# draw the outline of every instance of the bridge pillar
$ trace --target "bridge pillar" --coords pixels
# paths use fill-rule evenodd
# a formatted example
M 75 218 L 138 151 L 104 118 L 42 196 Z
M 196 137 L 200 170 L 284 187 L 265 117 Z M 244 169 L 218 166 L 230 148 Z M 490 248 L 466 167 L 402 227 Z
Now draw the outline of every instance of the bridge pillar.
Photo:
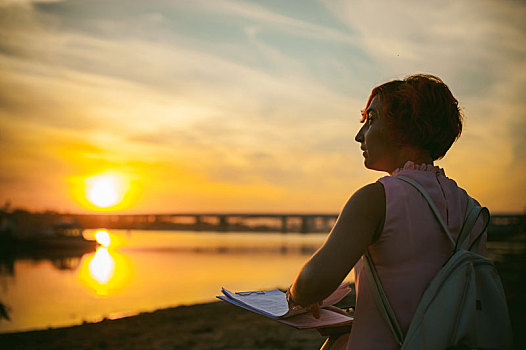
M 195 222 L 194 223 L 194 230 L 198 231 L 202 230 L 202 226 L 201 225 L 202 221 L 202 217 L 199 215 L 195 215 L 194 218 Z
M 219 217 L 218 215 L 219 220 L 219 224 L 217 228 L 217 231 L 228 231 L 229 226 L 228 221 L 228 216 L 224 215 L 220 215 Z
M 288 229 L 287 224 L 287 216 L 281 216 L 281 232 L 283 233 L 287 233 Z
M 303 233 L 308 233 L 312 231 L 314 221 L 312 216 L 302 216 L 301 219 L 301 228 L 300 232 Z

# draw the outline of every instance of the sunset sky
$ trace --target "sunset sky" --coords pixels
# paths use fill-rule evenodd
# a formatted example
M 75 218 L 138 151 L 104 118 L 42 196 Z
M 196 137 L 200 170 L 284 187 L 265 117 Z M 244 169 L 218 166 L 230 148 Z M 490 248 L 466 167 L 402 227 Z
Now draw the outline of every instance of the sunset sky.
M 386 174 L 365 170 L 359 145 L 354 141 L 362 109 L 372 88 L 385 81 L 415 73 L 432 73 L 442 78 L 459 100 L 466 117 L 463 135 L 438 165 L 494 213 L 526 211 L 526 4 L 522 1 L 503 0 L 421 1 L 310 1 L 161 0 L 53 1 L 0 0 L 0 206 L 10 200 L 11 207 L 79 213 L 98 209 L 87 201 L 86 186 L 101 174 L 120 186 L 118 204 L 108 209 L 132 213 L 189 212 L 338 212 L 349 196 L 360 187 Z

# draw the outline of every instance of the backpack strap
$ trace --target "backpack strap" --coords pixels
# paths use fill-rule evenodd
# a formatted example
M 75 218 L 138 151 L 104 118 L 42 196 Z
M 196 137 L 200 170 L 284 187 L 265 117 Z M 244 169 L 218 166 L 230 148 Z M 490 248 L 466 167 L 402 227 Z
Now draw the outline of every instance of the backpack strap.
M 364 255 L 365 262 L 364 266 L 367 277 L 369 281 L 374 299 L 378 309 L 382 317 L 391 330 L 398 345 L 401 347 L 404 341 L 404 335 L 397 320 L 396 316 L 390 304 L 384 291 L 371 256 L 368 249 Z
M 459 248 L 463 246 L 470 232 L 469 227 L 474 225 L 478 216 L 476 212 L 475 204 L 473 199 L 469 196 L 468 196 L 466 213 L 464 222 L 460 232 L 457 239 L 453 253 L 455 253 Z
M 489 210 L 485 207 L 481 207 L 479 215 L 483 213 L 485 218 L 483 227 L 481 231 L 477 236 L 475 239 L 468 248 L 470 252 L 477 243 L 478 245 L 478 243 L 480 239 L 483 235 L 485 233 L 490 221 L 490 215 Z
M 463 248 L 476 222 L 481 214 L 484 213 L 486 218 L 484 222 L 484 226 L 481 232 L 472 243 L 467 250 L 471 250 L 481 237 L 485 231 L 487 226 L 489 222 L 489 210 L 485 207 L 481 207 L 476 205 L 474 200 L 470 197 L 468 197 L 468 202 L 465 220 L 463 224 L 462 228 L 458 236 L 454 251 L 454 253 Z
M 417 189 L 427 201 L 434 214 L 448 238 L 454 247 L 453 254 L 463 247 L 481 213 L 484 213 L 486 218 L 483 230 L 477 237 L 469 247 L 468 250 L 471 250 L 476 243 L 477 243 L 484 233 L 489 222 L 489 212 L 487 208 L 476 205 L 475 201 L 468 195 L 468 201 L 466 214 L 462 228 L 455 242 L 436 206 L 425 189 L 417 182 L 410 178 L 400 175 L 396 176 L 396 177 L 408 183 Z
M 457 246 L 456 245 L 455 241 L 449 231 L 438 209 L 427 192 L 419 183 L 412 179 L 401 175 L 395 177 L 408 183 L 417 189 L 421 193 L 428 203 L 429 206 L 432 210 L 436 218 L 440 224 L 449 241 L 450 241 L 453 247 Z

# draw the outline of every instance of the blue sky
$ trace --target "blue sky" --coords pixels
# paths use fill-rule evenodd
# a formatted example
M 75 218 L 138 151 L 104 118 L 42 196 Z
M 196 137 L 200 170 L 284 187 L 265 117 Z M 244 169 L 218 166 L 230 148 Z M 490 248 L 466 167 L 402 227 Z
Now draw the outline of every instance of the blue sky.
M 364 169 L 362 155 L 353 137 L 359 128 L 359 115 L 373 86 L 414 73 L 431 73 L 443 78 L 459 101 L 467 118 L 463 135 L 438 166 L 494 212 L 522 212 L 526 206 L 525 180 L 526 120 L 525 23 L 526 5 L 519 1 L 165 1 L 6 1 L 0 3 L 0 148 L 0 201 L 32 209 L 86 210 L 74 189 L 87 177 L 107 172 L 117 172 L 137 189 L 138 196 L 123 209 L 131 212 L 188 211 L 261 211 L 337 212 L 354 190 L 385 175 Z

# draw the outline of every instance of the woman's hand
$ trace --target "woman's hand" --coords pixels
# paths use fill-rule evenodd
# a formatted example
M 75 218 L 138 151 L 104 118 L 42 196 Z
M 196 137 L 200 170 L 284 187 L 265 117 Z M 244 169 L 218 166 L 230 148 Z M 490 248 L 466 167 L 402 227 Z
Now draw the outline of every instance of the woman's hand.
M 288 304 L 290 310 L 299 310 L 297 309 L 303 308 L 312 313 L 312 315 L 317 319 L 321 318 L 320 317 L 320 306 L 322 305 L 322 301 L 310 305 L 304 306 L 295 303 L 292 297 L 292 295 L 289 288 L 286 292 L 286 297 Z
M 306 309 L 310 312 L 311 312 L 314 317 L 314 318 L 319 319 L 320 317 L 320 308 L 322 304 L 322 301 L 320 301 L 320 302 L 312 304 L 306 307 Z

